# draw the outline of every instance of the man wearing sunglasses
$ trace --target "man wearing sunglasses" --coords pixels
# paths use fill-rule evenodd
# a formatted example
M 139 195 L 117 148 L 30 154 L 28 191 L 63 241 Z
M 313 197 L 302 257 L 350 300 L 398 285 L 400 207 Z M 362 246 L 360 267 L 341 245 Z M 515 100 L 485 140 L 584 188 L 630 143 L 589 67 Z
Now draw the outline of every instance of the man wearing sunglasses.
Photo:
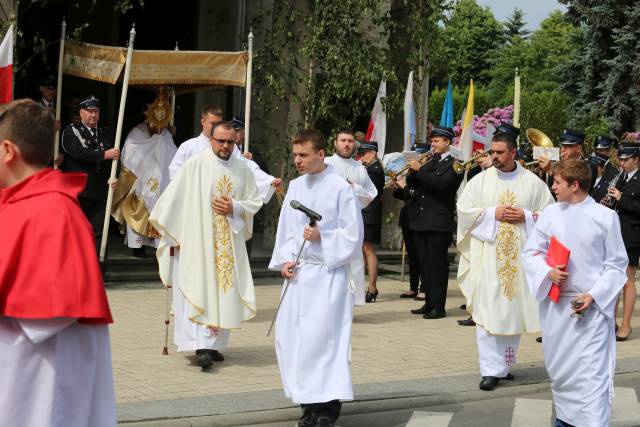
M 173 310 L 175 315 L 174 340 L 180 352 L 196 350 L 197 365 L 206 370 L 215 361 L 225 360 L 220 351 L 227 347 L 230 329 L 236 329 L 256 315 L 255 294 L 247 252 L 244 242 L 252 236 L 253 217 L 263 204 L 252 173 L 244 161 L 232 155 L 235 144 L 235 131 L 229 122 L 220 122 L 213 125 L 209 149 L 187 160 L 164 191 L 150 215 L 150 221 L 162 237 L 157 252 L 162 282 L 173 284 L 174 294 Z M 172 268 L 171 247 L 180 247 Z

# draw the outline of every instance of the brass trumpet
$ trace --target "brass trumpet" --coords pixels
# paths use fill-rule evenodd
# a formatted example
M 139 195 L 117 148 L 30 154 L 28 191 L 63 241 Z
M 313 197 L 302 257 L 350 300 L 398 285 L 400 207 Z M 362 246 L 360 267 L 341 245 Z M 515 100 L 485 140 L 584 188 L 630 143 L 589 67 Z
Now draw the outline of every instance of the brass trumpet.
M 473 156 L 468 160 L 464 162 L 455 161 L 452 165 L 454 172 L 458 174 L 463 174 L 463 173 L 472 169 L 477 165 L 479 160 L 483 157 L 487 156 L 489 154 L 485 152 L 480 152 Z
M 410 166 L 408 163 L 396 172 L 388 170 L 384 173 L 392 180 L 396 180 L 402 176 L 408 174 L 410 170 Z M 420 155 L 417 160 L 421 166 L 422 166 L 429 162 L 433 157 L 433 151 L 429 149 L 429 151 Z

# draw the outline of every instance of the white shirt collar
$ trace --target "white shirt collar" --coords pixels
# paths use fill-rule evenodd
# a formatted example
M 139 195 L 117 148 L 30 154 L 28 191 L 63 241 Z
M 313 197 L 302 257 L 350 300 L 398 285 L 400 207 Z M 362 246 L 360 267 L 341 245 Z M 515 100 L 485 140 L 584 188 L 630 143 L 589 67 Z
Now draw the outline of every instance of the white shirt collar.
M 638 170 L 638 168 L 637 168 L 632 171 L 628 173 L 627 174 L 627 181 L 631 179 L 636 173 Z

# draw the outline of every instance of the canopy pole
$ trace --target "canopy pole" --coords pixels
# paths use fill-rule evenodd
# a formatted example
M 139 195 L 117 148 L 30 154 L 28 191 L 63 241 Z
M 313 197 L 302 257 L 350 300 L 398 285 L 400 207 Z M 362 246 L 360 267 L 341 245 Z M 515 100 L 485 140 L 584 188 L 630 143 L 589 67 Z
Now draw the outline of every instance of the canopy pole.
M 171 116 L 169 124 L 172 128 L 174 126 L 175 122 L 175 91 L 174 86 L 171 86 L 171 97 L 170 104 L 171 112 Z M 176 40 L 174 51 L 178 51 L 179 49 L 178 43 Z
M 66 23 L 63 17 L 61 25 L 61 34 L 59 51 L 58 70 L 57 82 L 56 103 L 55 113 L 56 125 L 56 129 L 54 143 L 53 168 L 58 169 L 57 161 L 59 156 L 59 148 L 60 128 L 61 124 L 60 119 L 61 117 L 62 83 L 64 51 L 66 32 Z
M 245 130 L 244 149 L 244 153 L 249 153 L 250 121 L 251 95 L 252 66 L 253 34 L 251 28 L 248 37 L 248 56 L 246 77 L 245 84 Z
M 123 83 L 121 96 L 114 144 L 114 148 L 119 149 L 120 145 L 125 107 L 132 60 L 133 45 L 136 33 L 135 28 L 135 24 L 133 24 L 130 34 L 128 45 Z M 114 189 L 109 185 L 103 228 L 99 257 L 101 264 L 105 261 L 106 250 L 113 197 Z M 119 159 L 113 159 L 111 166 L 111 170 L 109 182 L 115 179 Z

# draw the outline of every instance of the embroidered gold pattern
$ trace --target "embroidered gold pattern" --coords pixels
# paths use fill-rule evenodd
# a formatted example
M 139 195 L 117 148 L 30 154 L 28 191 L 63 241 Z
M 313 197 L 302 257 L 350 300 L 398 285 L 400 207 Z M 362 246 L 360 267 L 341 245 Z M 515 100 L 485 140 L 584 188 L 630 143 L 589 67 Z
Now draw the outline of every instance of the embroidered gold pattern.
M 497 236 L 497 248 L 496 246 L 498 275 L 502 288 L 503 295 L 511 301 L 516 291 L 516 280 L 518 272 L 518 265 L 520 249 L 520 235 L 518 225 L 505 222 L 501 222 L 498 229 Z M 517 202 L 515 194 L 510 190 L 505 190 L 499 197 L 499 205 L 504 206 L 515 206 Z
M 216 278 L 218 287 L 224 290 L 225 293 L 233 287 L 234 257 L 233 253 L 232 236 L 229 224 L 225 215 L 218 214 L 213 211 L 214 219 L 214 256 L 216 271 Z M 233 189 L 233 185 L 227 175 L 224 175 L 216 181 L 216 189 L 219 196 L 225 196 L 230 197 Z M 211 203 L 213 207 L 213 199 Z
M 150 177 L 152 178 L 149 178 L 146 184 L 146 185 L 150 192 L 155 193 L 159 198 L 159 194 L 160 195 L 158 191 L 159 187 L 159 183 L 157 179 L 154 177 Z

